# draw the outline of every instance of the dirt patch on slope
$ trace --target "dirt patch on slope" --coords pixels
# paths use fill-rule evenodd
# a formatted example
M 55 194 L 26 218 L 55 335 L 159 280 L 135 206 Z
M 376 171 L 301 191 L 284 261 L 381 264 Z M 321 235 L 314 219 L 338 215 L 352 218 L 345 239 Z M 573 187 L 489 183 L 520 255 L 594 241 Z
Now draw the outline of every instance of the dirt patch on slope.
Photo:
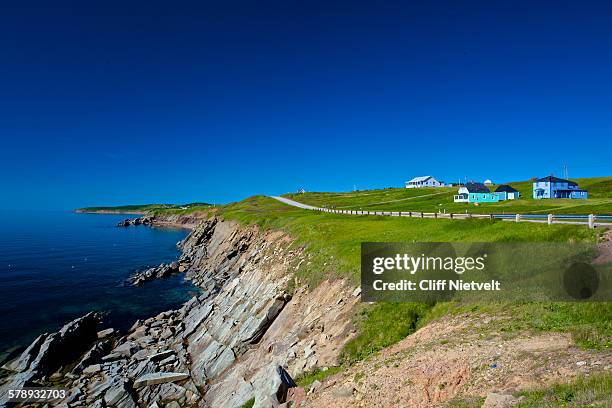
M 300 406 L 311 407 L 383 407 L 398 406 L 421 407 L 440 406 L 457 396 L 475 396 L 484 397 L 490 392 L 497 391 L 508 393 L 561 381 L 566 382 L 575 376 L 612 368 L 612 353 L 581 350 L 574 346 L 569 335 L 557 333 L 525 334 L 509 338 L 496 331 L 494 318 L 466 314 L 459 317 L 442 319 L 429 325 L 397 344 L 339 374 L 325 380 L 319 389 L 307 396 Z

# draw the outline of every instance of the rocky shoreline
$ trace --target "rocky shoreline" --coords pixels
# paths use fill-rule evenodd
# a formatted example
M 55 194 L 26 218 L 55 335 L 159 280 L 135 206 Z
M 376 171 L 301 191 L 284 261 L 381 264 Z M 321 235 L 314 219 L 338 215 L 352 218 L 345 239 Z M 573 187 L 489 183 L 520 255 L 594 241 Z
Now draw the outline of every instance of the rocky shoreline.
M 290 378 L 314 368 L 335 364 L 338 351 L 354 332 L 350 323 L 351 309 L 358 300 L 342 282 L 328 283 L 312 292 L 300 287 L 291 293 L 287 292 L 294 268 L 307 259 L 301 249 L 291 249 L 291 239 L 279 233 L 263 233 L 255 227 L 245 227 L 216 218 L 199 221 L 186 239 L 179 244 L 182 254 L 176 262 L 147 270 L 133 279 L 134 284 L 181 272 L 202 289 L 202 294 L 194 297 L 177 310 L 170 310 L 134 324 L 126 334 L 121 335 L 110 329 L 99 331 L 100 314 L 90 313 L 69 323 L 57 332 L 40 335 L 22 354 L 2 367 L 8 374 L 0 388 L 0 407 L 7 402 L 7 390 L 29 386 L 54 386 L 68 389 L 67 397 L 53 406 L 73 407 L 238 407 L 254 397 L 256 407 L 272 407 L 284 403 L 288 388 L 295 384 Z M 193 225 L 194 219 L 151 220 L 151 223 Z
M 119 227 L 125 227 L 143 225 L 148 226 L 152 226 L 153 224 L 154 217 L 148 216 L 145 216 L 141 217 L 130 219 L 129 218 L 119 222 L 117 225 Z

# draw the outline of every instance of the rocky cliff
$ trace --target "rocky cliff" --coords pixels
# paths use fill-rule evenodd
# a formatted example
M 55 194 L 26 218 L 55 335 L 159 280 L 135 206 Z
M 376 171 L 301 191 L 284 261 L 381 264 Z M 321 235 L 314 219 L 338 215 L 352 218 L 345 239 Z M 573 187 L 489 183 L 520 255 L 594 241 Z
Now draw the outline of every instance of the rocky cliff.
M 52 383 L 70 389 L 67 396 L 60 404 L 64 406 L 127 407 L 145 406 L 170 407 L 188 406 L 211 407 L 239 407 L 254 396 L 258 407 L 276 406 L 285 399 L 282 393 L 289 373 L 293 377 L 307 370 L 334 364 L 340 349 L 352 336 L 351 311 L 358 299 L 343 281 L 325 282 L 312 292 L 294 283 L 293 273 L 300 263 L 308 261 L 305 252 L 281 232 L 264 232 L 253 226 L 247 227 L 219 219 L 177 218 L 159 219 L 155 222 L 193 226 L 192 232 L 180 245 L 182 252 L 178 263 L 189 278 L 202 289 L 201 294 L 185 303 L 180 309 L 167 311 L 143 321 L 138 321 L 124 336 L 113 336 L 112 330 L 101 332 L 92 338 L 88 325 L 87 335 L 70 340 L 81 353 L 54 358 L 54 367 L 43 372 L 36 362 L 45 360 L 49 350 L 39 346 L 43 339 L 39 339 L 15 360 L 3 367 L 11 372 L 0 392 L 0 404 L 7 399 L 4 393 L 9 387 Z

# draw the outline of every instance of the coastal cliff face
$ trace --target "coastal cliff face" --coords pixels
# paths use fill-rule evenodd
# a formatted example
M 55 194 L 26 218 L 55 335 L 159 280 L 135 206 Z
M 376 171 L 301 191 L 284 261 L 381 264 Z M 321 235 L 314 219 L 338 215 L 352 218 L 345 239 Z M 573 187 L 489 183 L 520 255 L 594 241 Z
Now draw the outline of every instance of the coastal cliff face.
M 153 217 L 154 225 L 164 227 L 164 226 L 177 227 L 188 228 L 193 230 L 197 228 L 200 224 L 202 220 L 205 216 L 205 214 L 198 212 L 195 212 L 187 214 L 174 214 L 158 215 Z
M 120 407 L 159 406 L 238 407 L 256 396 L 256 407 L 277 406 L 285 370 L 293 377 L 313 368 L 334 365 L 340 350 L 353 334 L 351 323 L 352 309 L 359 299 L 352 295 L 353 289 L 342 281 L 326 282 L 311 292 L 294 283 L 293 272 L 303 262 L 308 262 L 307 254 L 287 236 L 279 232 L 263 232 L 253 226 L 246 227 L 216 218 L 204 220 L 178 217 L 170 219 L 155 219 L 156 224 L 198 225 L 180 245 L 182 252 L 178 262 L 187 277 L 201 288 L 202 292 L 181 307 L 135 323 L 126 336 L 114 337 L 110 331 L 100 332 L 97 339 L 82 339 L 87 352 L 76 359 L 66 356 L 59 369 L 47 370 L 33 365 L 46 351 L 39 346 L 31 347 L 5 368 L 12 371 L 4 388 L 38 382 L 44 384 L 51 380 L 69 389 L 68 396 L 61 402 L 66 406 L 116 406 Z

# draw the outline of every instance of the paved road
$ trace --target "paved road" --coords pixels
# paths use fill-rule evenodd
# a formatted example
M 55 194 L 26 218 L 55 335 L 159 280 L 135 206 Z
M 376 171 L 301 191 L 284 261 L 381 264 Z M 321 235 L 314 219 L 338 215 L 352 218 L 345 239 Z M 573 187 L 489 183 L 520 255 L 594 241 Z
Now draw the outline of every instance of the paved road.
M 313 206 L 305 204 L 286 198 L 278 196 L 269 196 L 288 205 L 304 209 L 349 215 L 371 215 L 396 216 L 405 217 L 407 216 L 421 218 L 442 218 L 449 219 L 449 215 L 445 214 L 410 212 L 402 212 L 347 210 L 330 209 Z M 515 214 L 455 214 L 453 219 L 480 218 L 493 218 L 500 219 L 507 221 L 515 222 Z M 578 215 L 573 217 L 585 220 L 571 220 L 572 215 L 560 215 L 559 218 L 554 219 L 554 224 L 565 224 L 588 225 L 588 221 L 585 215 Z M 547 215 L 536 216 L 528 215 L 526 216 L 521 216 L 521 222 L 526 222 L 547 223 Z M 593 226 L 611 226 L 612 223 L 608 222 L 610 216 L 603 216 L 595 222 Z
M 320 210 L 320 208 L 318 207 L 313 206 L 297 202 L 293 200 L 278 196 L 271 196 L 271 198 L 275 199 L 289 205 L 297 207 L 304 209 L 313 210 Z

